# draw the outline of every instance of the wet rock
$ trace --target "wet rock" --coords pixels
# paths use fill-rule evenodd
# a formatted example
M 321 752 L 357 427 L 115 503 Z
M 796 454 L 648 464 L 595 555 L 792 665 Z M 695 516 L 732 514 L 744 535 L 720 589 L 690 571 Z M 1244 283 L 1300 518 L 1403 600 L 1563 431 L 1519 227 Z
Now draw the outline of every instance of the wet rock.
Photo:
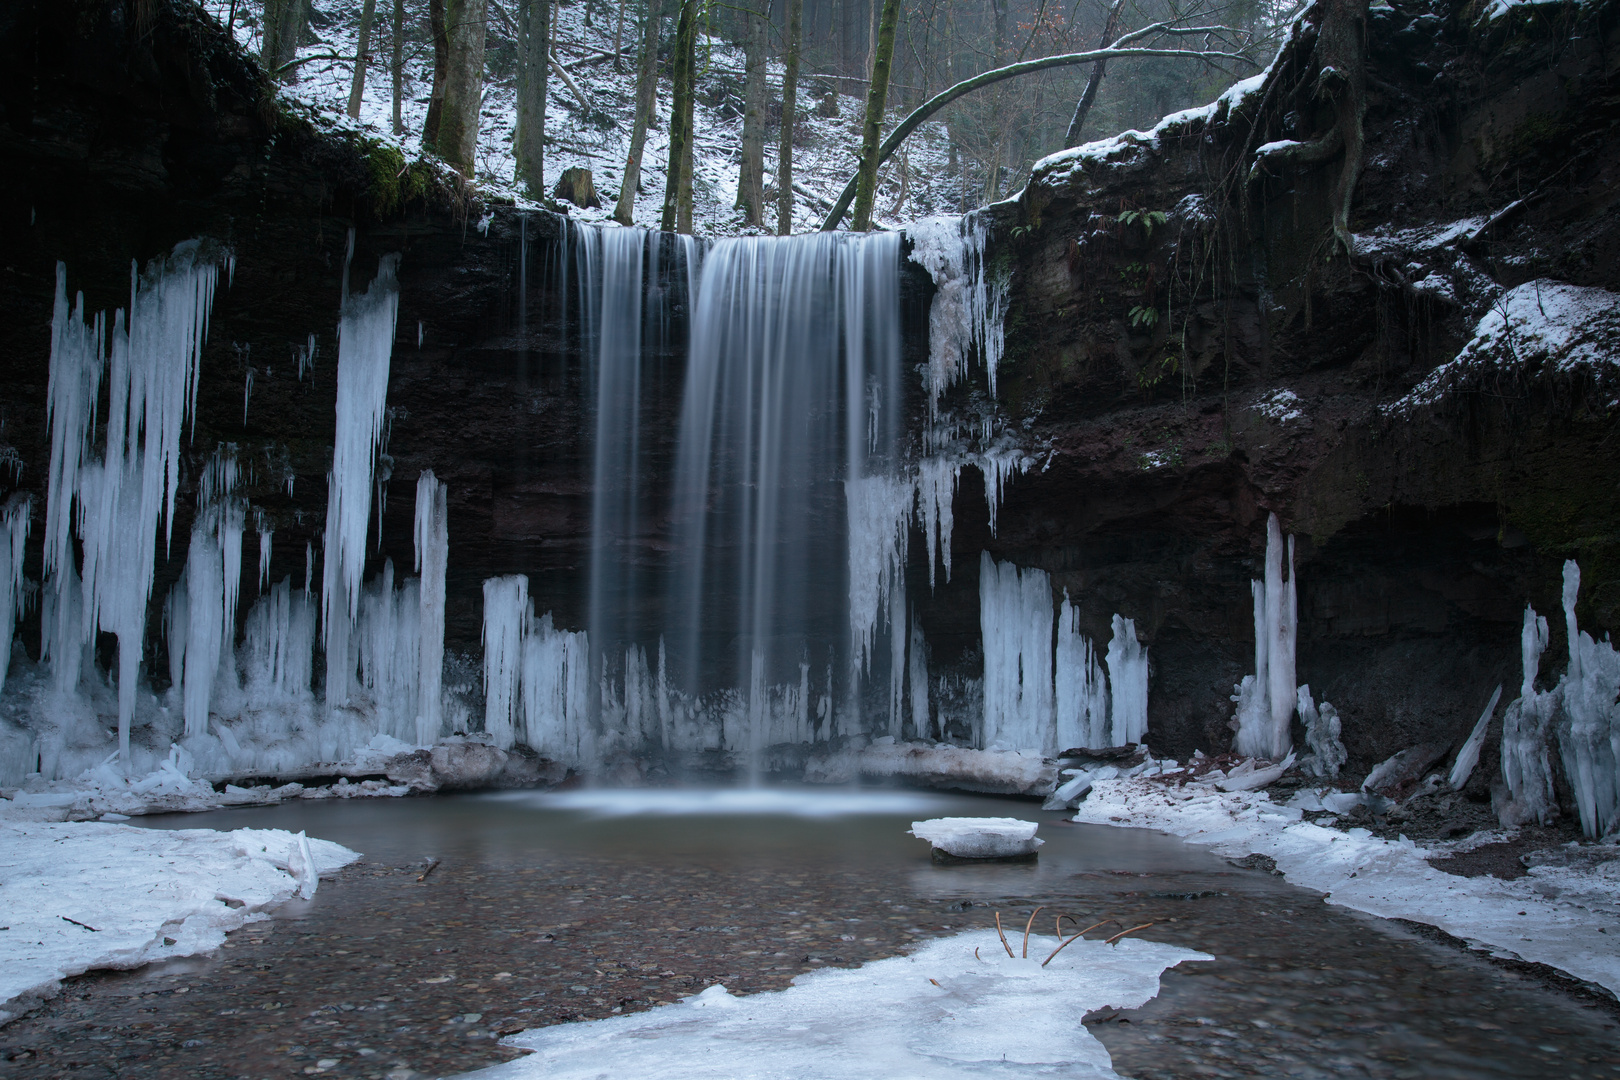
M 447 789 L 466 789 L 492 786 L 507 764 L 509 754 L 497 747 L 475 739 L 445 739 L 430 750 L 429 756 L 432 775 L 439 787 Z
M 394 756 L 385 763 L 384 772 L 389 781 L 409 786 L 415 792 L 429 793 L 437 790 L 441 782 L 435 777 L 431 752 L 426 749 L 419 749 L 412 752 Z
M 1412 793 L 1428 769 L 1445 757 L 1450 745 L 1443 742 L 1424 742 L 1399 752 L 1378 765 L 1368 775 L 1363 784 L 1363 789 L 1389 798 L 1400 799 Z
M 528 746 L 519 744 L 508 751 L 506 762 L 494 780 L 494 786 L 504 788 L 526 788 L 553 787 L 562 782 L 567 776 L 568 769 L 561 763 L 541 755 Z

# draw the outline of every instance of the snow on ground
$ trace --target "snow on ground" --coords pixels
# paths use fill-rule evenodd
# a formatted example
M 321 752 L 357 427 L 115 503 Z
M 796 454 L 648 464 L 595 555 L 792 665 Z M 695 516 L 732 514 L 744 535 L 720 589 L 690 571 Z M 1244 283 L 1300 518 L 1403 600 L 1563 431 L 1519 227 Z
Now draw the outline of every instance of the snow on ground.
M 559 5 L 559 58 L 590 105 L 589 109 L 554 72 L 548 81 L 546 187 L 548 196 L 565 168 L 591 168 L 602 208 L 570 210 L 576 221 L 607 221 L 611 215 L 628 152 L 633 117 L 637 27 L 625 21 L 621 71 L 612 62 L 613 19 L 600 17 L 587 27 L 585 2 Z M 345 115 L 353 71 L 352 62 L 311 58 L 298 69 L 298 81 L 283 88 L 283 99 L 321 128 L 358 133 L 396 147 L 411 161 L 421 157 L 421 134 L 432 84 L 431 52 L 414 57 L 408 46 L 402 100 L 402 136 L 392 134 L 392 95 L 386 45 L 389 23 L 378 10 L 381 41 L 375 40 L 358 121 Z M 749 231 L 735 207 L 740 159 L 743 50 L 717 39 L 700 38 L 698 96 L 694 120 L 694 230 L 704 235 L 731 235 Z M 794 231 L 813 231 L 856 168 L 865 95 L 838 94 L 835 116 L 819 115 L 821 90 L 835 82 L 802 71 L 798 90 L 799 130 L 794 153 L 796 200 Z M 883 171 L 875 213 L 878 225 L 891 228 L 914 217 L 966 210 L 977 204 L 981 179 L 951 166 L 944 123 L 931 121 L 918 130 Z M 512 139 L 515 126 L 515 89 L 511 81 L 492 78 L 486 88 L 475 163 L 476 182 L 486 195 L 532 207 L 516 183 Z M 656 119 L 648 133 L 634 217 L 636 225 L 658 227 L 665 187 L 671 85 L 666 76 L 659 84 Z M 318 39 L 301 46 L 299 58 L 355 54 L 358 5 L 316 0 Z M 773 126 L 766 132 L 766 187 L 775 190 L 779 134 Z M 244 49 L 256 55 L 261 41 L 257 25 L 239 24 L 234 33 Z M 767 76 L 769 98 L 780 102 L 782 63 L 772 59 Z M 768 207 L 765 232 L 775 232 L 775 202 Z M 224 21 L 226 5 L 210 0 L 205 5 Z M 904 160 L 906 199 L 899 201 Z
M 311 896 L 319 874 L 329 874 L 360 857 L 336 844 L 276 830 L 241 829 L 228 833 L 209 830 L 160 831 L 113 824 L 0 821 L 0 1006 L 24 994 L 49 996 L 58 980 L 93 969 L 124 969 L 216 949 L 230 930 L 268 917 L 267 910 L 301 892 Z M 10 1018 L 0 1009 L 0 1022 Z
M 1088 1080 L 1115 1078 L 1108 1052 L 1081 1022 L 1088 1011 L 1105 1007 L 1135 1009 L 1158 994 L 1160 973 L 1176 964 L 1213 957 L 1170 945 L 1127 938 L 1112 946 L 1098 940 L 1077 940 L 1043 968 L 1041 963 L 1058 943 L 1054 938 L 1031 936 L 1028 959 L 1008 957 L 995 931 L 976 931 L 933 942 L 909 955 L 876 961 L 854 969 L 826 969 L 799 976 L 788 990 L 737 997 L 718 984 L 682 1001 L 633 1015 L 531 1030 L 507 1039 L 505 1044 L 533 1051 L 533 1055 L 466 1075 L 481 1080 L 563 1080 L 631 1075 L 646 1080 L 698 1077 L 840 1078 L 844 1080 L 1050 1074 Z
M 1507 374 L 1518 368 L 1528 374 L 1585 374 L 1608 395 L 1620 395 L 1620 295 L 1600 288 L 1577 286 L 1550 279 L 1536 279 L 1505 292 L 1477 322 L 1472 337 L 1455 359 L 1435 369 L 1414 390 L 1383 410 L 1391 415 L 1406 414 L 1417 406 L 1434 403 L 1452 391 L 1495 370 Z M 1620 396 L 1613 396 L 1608 408 L 1620 407 Z
M 1326 893 L 1329 902 L 1381 917 L 1404 919 L 1431 925 L 1493 954 L 1549 965 L 1620 995 L 1620 858 L 1591 858 L 1592 847 L 1571 846 L 1563 865 L 1534 866 L 1526 877 L 1508 881 L 1491 877 L 1463 878 L 1434 868 L 1425 859 L 1458 851 L 1459 843 L 1418 844 L 1404 838 L 1390 842 L 1361 829 L 1343 831 L 1305 822 L 1300 808 L 1274 803 L 1264 791 L 1222 792 L 1195 782 L 1179 787 L 1150 779 L 1098 781 L 1073 821 L 1155 829 L 1202 844 L 1227 857 L 1268 855 L 1291 883 Z

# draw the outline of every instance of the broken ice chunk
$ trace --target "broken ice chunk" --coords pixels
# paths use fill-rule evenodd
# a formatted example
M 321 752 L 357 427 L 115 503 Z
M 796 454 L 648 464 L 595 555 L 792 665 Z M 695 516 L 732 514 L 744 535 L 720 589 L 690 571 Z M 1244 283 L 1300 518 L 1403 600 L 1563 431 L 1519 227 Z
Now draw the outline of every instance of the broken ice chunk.
M 914 822 L 910 834 L 931 843 L 936 860 L 942 856 L 957 859 L 1032 859 L 1044 841 L 1036 838 L 1038 823 L 1009 818 L 979 817 L 953 817 Z

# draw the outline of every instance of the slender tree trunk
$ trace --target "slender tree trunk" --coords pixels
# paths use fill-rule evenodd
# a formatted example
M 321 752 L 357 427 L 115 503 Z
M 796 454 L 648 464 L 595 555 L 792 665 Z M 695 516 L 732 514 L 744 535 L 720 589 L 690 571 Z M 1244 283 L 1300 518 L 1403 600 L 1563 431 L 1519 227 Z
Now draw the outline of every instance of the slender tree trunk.
M 690 180 L 685 174 L 690 169 L 691 156 L 692 120 L 694 104 L 695 49 L 697 36 L 699 0 L 682 0 L 677 29 L 674 56 L 672 62 L 672 113 L 670 125 L 670 142 L 666 189 L 661 224 L 663 231 L 675 231 L 680 228 L 680 217 L 684 214 L 687 226 L 679 231 L 690 231 Z
M 404 0 L 394 0 L 393 7 L 392 45 L 390 63 L 392 86 L 392 127 L 395 135 L 401 135 L 404 131 L 402 120 L 404 26 L 405 19 Z
M 487 17 L 487 0 L 446 0 L 445 20 L 450 60 L 438 133 L 437 154 L 465 176 L 471 177 L 474 167 L 484 80 L 484 60 Z
M 307 0 L 266 0 L 263 23 L 263 37 L 261 47 L 261 66 L 281 81 L 289 83 L 297 82 L 297 68 L 280 71 L 295 58 L 307 16 Z
M 634 225 L 635 200 L 640 183 L 640 172 L 647 132 L 656 108 L 659 31 L 664 0 L 646 0 L 641 42 L 637 65 L 636 104 L 630 146 L 620 191 L 613 217 L 624 226 Z
M 743 210 L 745 223 L 758 226 L 763 224 L 764 210 L 763 204 L 766 74 L 767 20 L 764 13 L 751 9 L 746 12 L 747 34 L 745 45 L 744 113 L 741 143 L 741 157 L 738 193 L 736 207 Z
M 356 57 L 347 109 L 347 114 L 352 118 L 358 118 L 363 98 L 366 71 L 370 57 L 370 34 L 375 12 L 375 0 L 365 0 L 362 7 L 358 32 Z
M 516 173 L 530 199 L 539 200 L 545 198 L 544 155 L 546 107 L 549 69 L 547 53 L 550 35 L 550 0 L 519 0 L 519 47 L 520 69 L 517 124 L 515 134 Z
M 787 51 L 784 74 L 778 169 L 778 216 L 777 231 L 779 235 L 790 235 L 793 230 L 793 143 L 796 120 L 796 103 L 802 29 L 803 0 L 787 0 Z
M 1075 110 L 1066 134 L 1064 148 L 1070 148 L 1080 145 L 1081 130 L 1097 95 L 1106 67 L 1106 60 L 1099 60 L 1093 64 L 1087 84 Z M 1113 0 L 1107 16 L 1098 48 L 1104 48 L 1111 44 L 1117 35 L 1124 0 Z
M 899 9 L 899 0 L 884 0 L 866 108 L 862 151 L 857 182 L 852 228 L 856 231 L 870 231 L 877 177 L 879 144 Z
M 429 105 L 425 119 L 422 140 L 424 151 L 437 152 L 445 91 L 449 67 L 449 47 L 446 29 L 445 0 L 428 0 L 429 21 L 434 50 L 434 73 Z
M 622 72 L 621 56 L 622 36 L 626 10 L 626 0 L 619 0 L 613 40 L 613 62 L 615 72 Z

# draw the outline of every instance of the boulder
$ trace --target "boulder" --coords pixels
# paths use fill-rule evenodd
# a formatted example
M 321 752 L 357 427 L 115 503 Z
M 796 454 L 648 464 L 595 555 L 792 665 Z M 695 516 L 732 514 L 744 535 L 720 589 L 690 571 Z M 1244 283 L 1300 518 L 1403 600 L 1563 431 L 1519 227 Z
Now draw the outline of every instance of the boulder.
M 488 743 L 472 739 L 453 738 L 442 741 L 431 748 L 429 755 L 432 777 L 442 789 L 472 789 L 492 786 L 501 774 L 509 759 L 507 752 Z

